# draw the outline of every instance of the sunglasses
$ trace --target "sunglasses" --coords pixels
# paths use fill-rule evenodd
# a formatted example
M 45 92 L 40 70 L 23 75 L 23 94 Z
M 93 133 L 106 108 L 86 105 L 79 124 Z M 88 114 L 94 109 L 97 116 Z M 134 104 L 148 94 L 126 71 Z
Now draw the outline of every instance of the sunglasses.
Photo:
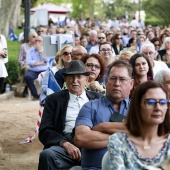
M 71 52 L 63 52 L 62 55 L 67 56 L 67 55 L 71 55 Z
M 117 37 L 119 38 L 115 38 L 118 39 L 123 39 L 121 38 Z
M 98 37 L 98 39 L 105 39 L 105 37 Z
M 154 44 L 154 46 L 160 46 L 160 44 Z

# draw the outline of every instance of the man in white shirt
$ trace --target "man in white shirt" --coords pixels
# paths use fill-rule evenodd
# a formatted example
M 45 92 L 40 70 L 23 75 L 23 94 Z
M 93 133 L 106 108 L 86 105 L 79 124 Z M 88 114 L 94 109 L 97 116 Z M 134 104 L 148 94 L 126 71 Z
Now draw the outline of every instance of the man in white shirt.
M 141 47 L 141 53 L 144 53 L 148 58 L 150 62 L 153 69 L 154 77 L 158 71 L 164 69 L 168 69 L 168 67 L 164 62 L 160 61 L 155 61 L 154 58 L 156 52 L 155 50 L 155 46 L 152 44 L 154 43 L 152 43 L 148 41 L 149 42 L 144 42 Z
M 67 86 L 67 90 L 63 90 L 48 96 L 46 100 L 43 114 L 39 131 L 39 139 L 44 146 L 44 150 L 40 154 L 38 170 L 49 170 L 68 169 L 73 166 L 80 165 L 81 155 L 80 149 L 74 145 L 74 135 L 72 131 L 74 127 L 77 116 L 83 104 L 90 100 L 93 100 L 102 96 L 101 94 L 95 92 L 89 91 L 85 91 L 85 86 L 88 80 L 88 75 L 89 77 L 90 72 L 86 72 L 85 67 L 83 62 L 78 60 L 72 60 L 68 65 L 65 72 L 63 73 L 65 81 Z

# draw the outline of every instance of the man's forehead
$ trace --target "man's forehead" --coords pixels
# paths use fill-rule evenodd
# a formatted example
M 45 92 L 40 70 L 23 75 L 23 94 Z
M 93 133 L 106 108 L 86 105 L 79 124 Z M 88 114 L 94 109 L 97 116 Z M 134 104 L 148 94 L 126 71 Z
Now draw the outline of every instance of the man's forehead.
M 111 50 L 111 45 L 107 44 L 104 44 L 100 46 L 101 50 L 103 48 L 110 48 Z
M 118 76 L 119 75 L 121 77 L 129 77 L 128 70 L 126 67 L 120 66 L 113 66 L 110 71 L 110 75 L 113 76 Z

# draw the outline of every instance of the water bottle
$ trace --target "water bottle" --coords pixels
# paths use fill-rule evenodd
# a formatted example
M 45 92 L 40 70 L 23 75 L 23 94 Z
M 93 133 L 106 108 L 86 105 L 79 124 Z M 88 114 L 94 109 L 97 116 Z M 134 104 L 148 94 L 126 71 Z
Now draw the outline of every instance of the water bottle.
M 10 91 L 10 84 L 8 82 L 6 85 L 5 91 L 8 92 Z

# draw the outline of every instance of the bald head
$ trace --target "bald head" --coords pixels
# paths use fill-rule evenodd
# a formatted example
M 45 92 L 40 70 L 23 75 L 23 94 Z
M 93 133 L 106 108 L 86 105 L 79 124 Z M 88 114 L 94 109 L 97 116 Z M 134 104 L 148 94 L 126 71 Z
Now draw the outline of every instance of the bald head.
M 87 50 L 82 46 L 76 46 L 74 47 L 73 47 L 71 55 L 72 55 L 72 60 L 80 60 L 82 56 L 86 53 L 87 53 Z

